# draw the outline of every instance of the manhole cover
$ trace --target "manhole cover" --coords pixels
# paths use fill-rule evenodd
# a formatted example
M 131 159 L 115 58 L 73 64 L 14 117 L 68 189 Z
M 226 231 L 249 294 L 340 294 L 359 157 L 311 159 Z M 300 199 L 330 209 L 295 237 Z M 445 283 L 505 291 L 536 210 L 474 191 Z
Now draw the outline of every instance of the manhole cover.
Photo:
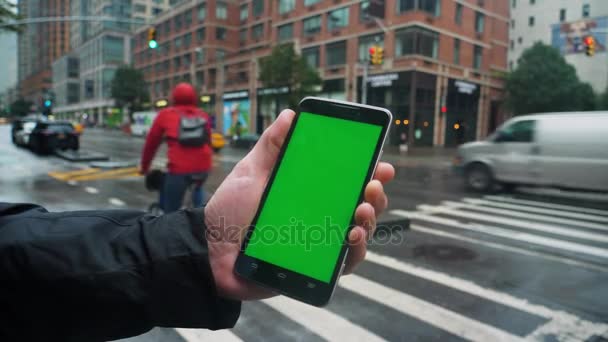
M 446 261 L 454 261 L 471 260 L 476 257 L 476 253 L 471 250 L 462 247 L 454 246 L 443 244 L 428 244 L 424 245 L 419 245 L 414 248 L 413 252 L 413 256 L 417 258 L 422 257 Z

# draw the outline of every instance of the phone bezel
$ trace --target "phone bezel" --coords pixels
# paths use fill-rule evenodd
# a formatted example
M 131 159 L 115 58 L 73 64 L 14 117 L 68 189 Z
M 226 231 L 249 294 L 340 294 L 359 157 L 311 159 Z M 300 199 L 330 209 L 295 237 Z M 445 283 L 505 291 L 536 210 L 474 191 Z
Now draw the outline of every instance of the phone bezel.
M 332 273 L 331 281 L 327 283 L 318 280 L 247 255 L 245 251 L 258 219 L 284 155 L 287 146 L 298 121 L 301 112 L 308 112 L 320 115 L 379 125 L 382 127 L 367 174 L 358 198 L 357 205 L 363 201 L 364 190 L 365 186 L 372 178 L 383 148 L 393 115 L 387 110 L 383 108 L 342 101 L 310 97 L 306 97 L 300 102 L 299 109 L 287 135 L 260 201 L 253 220 L 247 231 L 235 264 L 235 273 L 256 283 L 285 295 L 316 306 L 322 306 L 328 303 L 344 266 L 344 261 L 348 251 L 347 233 L 344 238 L 337 262 Z M 354 226 L 354 212 L 347 231 L 348 233 Z

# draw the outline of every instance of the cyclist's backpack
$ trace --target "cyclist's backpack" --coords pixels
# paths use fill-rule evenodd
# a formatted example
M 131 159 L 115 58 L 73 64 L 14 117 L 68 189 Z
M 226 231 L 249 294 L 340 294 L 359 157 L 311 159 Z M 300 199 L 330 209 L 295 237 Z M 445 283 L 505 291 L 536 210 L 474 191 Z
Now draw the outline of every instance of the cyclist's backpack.
M 205 125 L 206 127 L 207 121 L 205 118 L 198 116 L 188 117 L 184 115 L 180 114 L 180 124 L 178 134 L 178 142 L 182 145 L 192 147 L 200 147 L 206 142 L 209 137 L 206 136 Z

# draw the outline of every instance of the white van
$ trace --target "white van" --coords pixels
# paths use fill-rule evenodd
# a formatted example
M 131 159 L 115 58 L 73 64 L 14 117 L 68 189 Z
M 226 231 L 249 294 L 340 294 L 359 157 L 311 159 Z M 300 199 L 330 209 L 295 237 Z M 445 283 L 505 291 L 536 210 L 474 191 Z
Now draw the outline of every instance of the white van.
M 506 122 L 484 141 L 466 143 L 459 147 L 454 163 L 457 170 L 462 172 L 467 187 L 477 191 L 488 191 L 498 181 L 506 190 L 520 184 L 600 191 L 608 191 L 608 112 L 573 112 L 569 113 L 542 114 L 516 117 Z

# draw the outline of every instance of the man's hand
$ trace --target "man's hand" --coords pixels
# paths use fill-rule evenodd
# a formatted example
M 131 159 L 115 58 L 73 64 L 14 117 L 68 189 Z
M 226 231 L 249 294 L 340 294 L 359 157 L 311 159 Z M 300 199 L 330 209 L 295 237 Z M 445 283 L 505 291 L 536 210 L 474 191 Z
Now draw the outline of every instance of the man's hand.
M 259 299 L 276 295 L 274 293 L 236 276 L 234 272 L 234 266 L 247 227 L 251 224 L 266 184 L 295 115 L 292 110 L 284 110 L 277 119 L 263 134 L 250 153 L 238 163 L 216 191 L 205 208 L 205 216 L 210 263 L 218 293 L 225 297 L 244 300 L 249 299 Z M 344 272 L 349 273 L 365 258 L 367 241 L 372 235 L 376 226 L 376 218 L 387 206 L 387 198 L 383 189 L 383 183 L 389 182 L 394 176 L 394 169 L 389 163 L 379 163 L 373 180 L 367 184 L 364 194 L 365 202 L 358 206 L 355 212 L 356 227 L 351 230 L 348 237 L 350 248 Z

